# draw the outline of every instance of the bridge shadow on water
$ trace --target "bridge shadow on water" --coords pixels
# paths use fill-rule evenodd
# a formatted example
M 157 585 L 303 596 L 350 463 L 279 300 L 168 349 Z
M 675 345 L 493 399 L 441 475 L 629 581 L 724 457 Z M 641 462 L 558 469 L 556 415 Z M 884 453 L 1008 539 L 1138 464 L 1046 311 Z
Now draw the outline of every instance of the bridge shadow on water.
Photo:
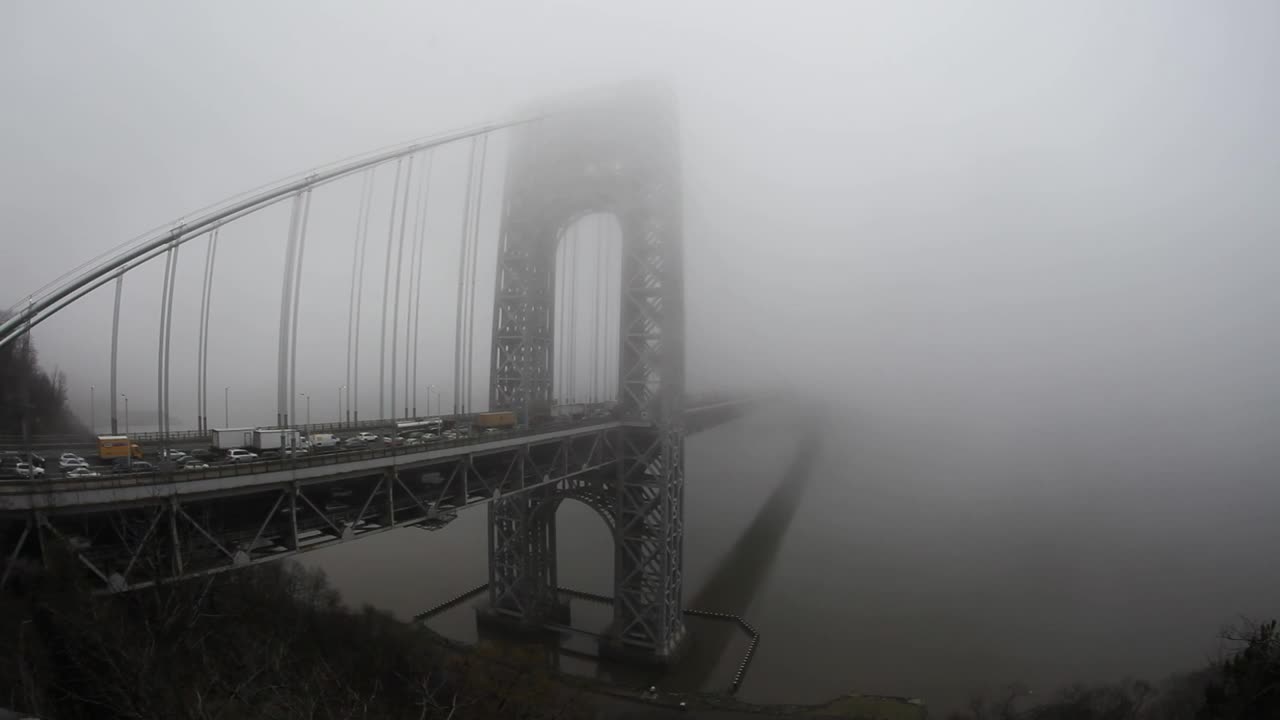
M 745 616 L 750 605 L 770 574 L 784 539 L 813 477 L 813 470 L 822 450 L 825 436 L 821 412 L 816 412 L 800 425 L 800 441 L 779 484 L 763 502 L 750 523 L 733 543 L 731 549 L 717 565 L 695 596 L 686 597 L 685 608 Z M 723 660 L 738 660 L 724 657 L 727 650 L 738 645 L 746 647 L 743 630 L 734 622 L 695 620 L 685 656 L 661 681 L 667 690 L 719 690 L 723 688 L 709 686 Z M 761 637 L 761 643 L 768 644 L 768 637 Z

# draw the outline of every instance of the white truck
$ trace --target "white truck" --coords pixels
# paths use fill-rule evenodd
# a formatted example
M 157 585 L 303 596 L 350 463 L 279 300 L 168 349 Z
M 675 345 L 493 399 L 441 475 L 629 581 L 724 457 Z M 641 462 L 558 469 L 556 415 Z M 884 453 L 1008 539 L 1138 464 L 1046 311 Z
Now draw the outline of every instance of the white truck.
M 278 428 L 260 428 L 254 430 L 252 434 L 252 443 L 249 448 L 258 452 L 269 450 L 281 450 L 291 448 L 303 447 L 304 445 L 300 432 L 296 429 Z
M 218 429 L 210 429 L 211 446 L 218 450 L 226 450 L 250 447 L 253 443 L 255 428 L 234 428 Z
M 326 449 L 338 447 L 341 443 L 341 439 L 336 434 L 328 433 L 312 434 L 309 438 L 310 444 L 313 449 Z

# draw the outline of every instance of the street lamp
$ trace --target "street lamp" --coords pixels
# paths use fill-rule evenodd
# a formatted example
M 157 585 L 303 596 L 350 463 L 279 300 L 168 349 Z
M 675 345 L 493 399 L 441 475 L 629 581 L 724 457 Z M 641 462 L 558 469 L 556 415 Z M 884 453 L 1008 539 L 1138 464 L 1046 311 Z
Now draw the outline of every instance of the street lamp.
M 337 391 L 338 399 L 338 406 L 337 404 L 338 412 L 337 420 L 340 426 L 343 420 L 342 407 L 342 401 L 343 393 L 347 388 L 346 384 L 338 387 Z
M 306 413 L 306 419 L 307 417 L 306 425 L 311 425 L 310 408 L 310 395 L 307 393 L 299 393 L 299 397 L 305 397 L 307 402 L 306 405 L 307 408 Z
M 224 387 L 224 427 L 228 428 L 230 427 L 229 418 L 229 387 Z
M 126 436 L 130 435 L 129 434 L 129 419 L 128 398 L 126 394 L 122 393 L 121 392 L 121 396 L 124 400 L 125 406 L 125 416 Z
M 91 434 L 96 433 L 96 414 L 95 391 L 95 386 L 91 384 L 91 402 L 90 425 Z
M 431 417 L 430 401 L 431 393 L 435 390 L 436 386 L 433 384 L 429 384 L 427 390 L 428 390 L 427 403 L 427 415 Z

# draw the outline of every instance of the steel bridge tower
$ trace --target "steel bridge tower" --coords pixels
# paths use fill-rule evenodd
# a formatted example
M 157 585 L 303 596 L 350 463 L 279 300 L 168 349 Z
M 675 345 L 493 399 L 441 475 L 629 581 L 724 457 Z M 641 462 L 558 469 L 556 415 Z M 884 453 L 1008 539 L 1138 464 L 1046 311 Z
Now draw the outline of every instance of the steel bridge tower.
M 618 368 L 618 413 L 625 426 L 609 438 L 612 468 L 532 491 L 496 499 L 489 508 L 489 615 L 530 628 L 561 619 L 566 611 L 557 594 L 555 509 L 565 497 L 583 501 L 605 518 L 614 538 L 614 616 L 602 650 L 617 655 L 660 662 L 673 661 L 685 637 L 682 607 L 684 444 L 684 317 L 680 159 L 674 97 L 661 89 L 629 87 L 547 110 L 539 119 L 517 129 L 510 148 L 495 289 L 490 407 L 515 410 L 527 420 L 552 403 L 556 253 L 566 229 L 583 215 L 613 213 L 622 232 Z

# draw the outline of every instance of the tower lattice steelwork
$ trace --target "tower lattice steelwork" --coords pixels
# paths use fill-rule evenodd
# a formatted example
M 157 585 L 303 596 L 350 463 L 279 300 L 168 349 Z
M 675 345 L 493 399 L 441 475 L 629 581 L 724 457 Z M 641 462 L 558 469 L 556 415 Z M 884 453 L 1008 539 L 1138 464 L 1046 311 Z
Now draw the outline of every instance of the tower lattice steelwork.
M 510 151 L 498 260 L 493 333 L 491 407 L 512 409 L 531 419 L 552 403 L 555 325 L 556 255 L 566 229 L 582 216 L 605 212 L 616 216 L 622 237 L 618 363 L 618 411 L 625 428 L 609 435 L 606 448 L 592 448 L 614 459 L 608 470 L 574 476 L 556 485 L 497 499 L 489 509 L 490 613 L 536 627 L 563 611 L 557 598 L 555 507 L 567 496 L 583 501 L 605 517 L 614 537 L 614 617 L 606 649 L 665 662 L 675 656 L 686 634 L 682 614 L 684 323 L 680 162 L 674 100 L 664 90 L 629 88 L 585 98 L 550 111 L 516 131 Z

